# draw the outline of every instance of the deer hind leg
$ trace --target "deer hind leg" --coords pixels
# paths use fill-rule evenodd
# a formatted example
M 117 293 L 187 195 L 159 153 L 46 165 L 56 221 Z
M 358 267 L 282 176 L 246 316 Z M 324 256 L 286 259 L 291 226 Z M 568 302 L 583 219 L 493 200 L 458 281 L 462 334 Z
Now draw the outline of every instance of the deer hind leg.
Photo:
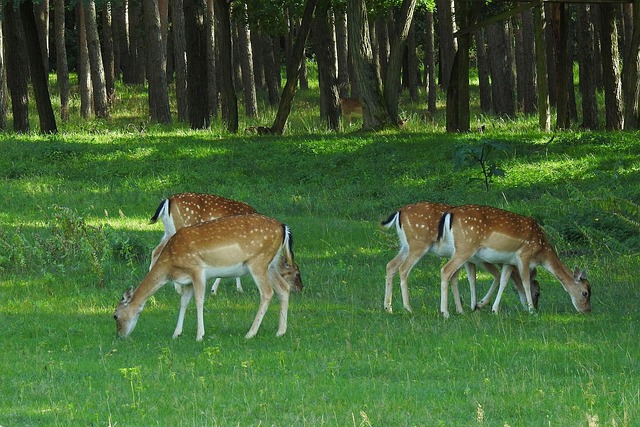
M 393 282 L 395 275 L 398 271 L 400 265 L 407 255 L 405 250 L 401 249 L 399 253 L 387 264 L 386 269 L 385 295 L 384 300 L 384 309 L 391 314 L 393 310 L 392 305 L 392 300 Z
M 182 334 L 183 328 L 184 319 L 187 307 L 194 293 L 193 285 L 186 285 L 182 287 L 181 298 L 181 305 L 178 318 L 177 324 L 175 330 L 173 334 L 173 338 L 177 338 Z
M 413 268 L 419 261 L 423 257 L 425 253 L 424 251 L 418 251 L 410 249 L 408 254 L 402 262 L 399 267 L 400 284 L 404 308 L 409 312 L 412 313 L 412 309 L 410 304 L 410 300 L 408 288 L 408 277 Z
M 221 282 L 221 278 L 216 278 L 212 286 L 211 291 L 212 294 L 216 295 L 217 293 L 218 288 Z
M 488 263 L 482 263 L 482 267 L 494 277 L 494 279 L 491 286 L 483 298 L 479 302 L 477 307 L 481 308 L 488 304 L 493 294 L 499 286 L 500 282 L 500 278 L 501 274 L 499 269 L 495 265 Z
M 477 302 L 476 279 L 476 268 L 475 264 L 467 262 L 465 264 L 465 268 L 470 288 L 470 306 L 472 311 L 476 310 L 477 306 Z
M 245 338 L 249 339 L 255 336 L 267 311 L 270 302 L 274 294 L 274 290 L 270 283 L 269 272 L 265 267 L 262 271 L 251 270 L 251 274 L 260 292 L 260 304 L 252 325 Z
M 242 289 L 241 279 L 240 277 L 236 277 L 236 286 L 237 292 L 242 293 L 243 293 L 243 287 Z
M 441 268 L 441 296 L 440 311 L 443 317 L 449 318 L 448 303 L 448 286 L 450 281 L 455 280 L 455 283 L 452 283 L 452 287 L 454 292 L 454 298 L 457 291 L 457 276 L 458 272 L 468 258 L 454 256 Z M 459 292 L 458 294 L 458 300 L 459 298 Z
M 205 332 L 204 327 L 204 323 L 203 316 L 204 312 L 203 308 L 205 295 L 206 277 L 205 272 L 203 271 L 197 274 L 193 279 L 193 289 L 195 297 L 197 316 L 197 330 L 196 341 L 202 341 Z
M 492 313 L 498 313 L 502 295 L 511 276 L 514 266 L 505 264 L 503 266 L 500 278 L 500 286 L 496 298 L 492 307 Z

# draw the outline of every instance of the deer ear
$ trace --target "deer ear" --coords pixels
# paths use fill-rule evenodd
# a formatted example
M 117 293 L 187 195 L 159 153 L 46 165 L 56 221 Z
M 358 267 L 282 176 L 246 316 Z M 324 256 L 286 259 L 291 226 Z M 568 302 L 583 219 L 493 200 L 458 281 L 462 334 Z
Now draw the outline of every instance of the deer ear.
M 129 289 L 125 291 L 122 298 L 122 302 L 126 304 L 127 304 L 131 301 L 133 292 L 133 288 L 131 286 Z
M 586 279 L 587 273 L 587 269 L 586 267 L 581 271 L 579 267 L 575 265 L 573 275 L 574 276 L 574 280 L 578 281 L 584 279 Z
M 537 270 L 535 268 L 530 271 L 530 280 L 534 280 L 536 278 L 537 274 Z

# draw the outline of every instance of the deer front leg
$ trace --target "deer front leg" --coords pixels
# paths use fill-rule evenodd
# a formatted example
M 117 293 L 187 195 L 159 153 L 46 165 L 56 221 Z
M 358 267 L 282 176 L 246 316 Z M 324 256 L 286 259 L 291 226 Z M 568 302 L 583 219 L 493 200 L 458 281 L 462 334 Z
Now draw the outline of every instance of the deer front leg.
M 501 273 L 500 280 L 500 285 L 496 299 L 492 307 L 492 313 L 498 313 L 499 309 L 499 305 L 501 300 L 502 295 L 511 276 L 514 266 L 510 265 L 504 265 Z
M 268 273 L 264 272 L 258 273 L 257 274 L 252 271 L 252 275 L 259 289 L 260 295 L 260 304 L 256 316 L 250 329 L 246 335 L 245 338 L 249 339 L 255 336 L 267 311 L 271 299 L 272 299 L 274 291 L 269 282 Z
M 285 281 L 279 273 L 274 272 L 274 276 L 272 279 L 272 283 L 275 283 L 275 289 L 279 299 L 280 303 L 279 328 L 276 334 L 277 337 L 283 336 L 286 332 L 287 328 L 287 322 L 290 288 L 289 284 Z
M 453 257 L 442 267 L 441 272 L 441 297 L 440 312 L 444 318 L 449 318 L 448 303 L 448 284 L 457 273 L 464 263 L 465 258 Z M 457 281 L 455 287 L 457 288 Z M 458 296 L 459 299 L 459 293 Z
M 477 302 L 476 279 L 476 266 L 472 263 L 468 262 L 464 264 L 470 288 L 470 306 L 472 311 L 475 311 L 477 308 Z
M 206 272 L 202 271 L 194 278 L 193 283 L 193 289 L 195 297 L 197 316 L 197 330 L 196 341 L 202 341 L 205 333 L 204 327 L 203 312 L 204 312 L 203 308 L 205 295 L 206 277 L 205 273 Z

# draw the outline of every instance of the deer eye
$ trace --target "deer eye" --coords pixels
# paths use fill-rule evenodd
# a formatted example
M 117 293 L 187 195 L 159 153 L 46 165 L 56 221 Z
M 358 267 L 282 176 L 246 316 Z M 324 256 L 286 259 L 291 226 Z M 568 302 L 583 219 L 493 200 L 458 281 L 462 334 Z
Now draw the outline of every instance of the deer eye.
M 117 322 L 118 318 L 117 314 L 114 314 L 113 316 L 114 320 L 116 320 Z
M 587 296 L 588 298 L 589 293 L 587 291 L 583 291 L 582 294 L 582 296 L 586 298 Z

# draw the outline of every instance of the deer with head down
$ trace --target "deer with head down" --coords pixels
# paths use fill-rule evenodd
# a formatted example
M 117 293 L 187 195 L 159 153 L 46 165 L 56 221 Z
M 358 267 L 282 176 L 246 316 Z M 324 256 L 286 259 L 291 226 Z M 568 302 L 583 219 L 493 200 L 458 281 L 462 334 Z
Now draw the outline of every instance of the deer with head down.
M 534 219 L 493 207 L 477 205 L 466 205 L 449 209 L 442 217 L 439 226 L 438 241 L 452 250 L 451 259 L 441 268 L 441 314 L 448 316 L 447 288 L 449 283 L 461 267 L 472 258 L 486 262 L 510 266 L 503 269 L 497 298 L 498 304 L 506 283 L 505 277 L 513 268 L 520 274 L 524 288 L 528 308 L 531 312 L 535 308 L 532 296 L 530 271 L 540 265 L 557 278 L 571 297 L 572 302 L 577 311 L 585 313 L 591 311 L 590 297 L 591 287 L 586 275 L 586 270 L 575 267 L 573 272 L 561 262 L 550 244 L 544 231 Z
M 210 194 L 205 194 L 188 192 L 173 195 L 160 203 L 154 215 L 150 220 L 150 224 L 155 224 L 159 219 L 163 222 L 164 235 L 157 247 L 153 250 L 151 258 L 150 269 L 152 268 L 169 239 L 175 234 L 178 229 L 227 216 L 255 213 L 256 209 L 245 203 Z M 216 278 L 210 291 L 215 294 L 222 279 Z M 242 292 L 241 278 L 236 277 L 236 287 L 238 292 Z M 182 290 L 178 286 L 177 290 Z
M 404 308 L 411 313 L 408 288 L 408 276 L 412 269 L 424 255 L 429 253 L 441 257 L 448 257 L 452 255 L 450 247 L 438 241 L 438 225 L 442 215 L 452 206 L 445 204 L 424 201 L 401 207 L 386 220 L 382 222 L 383 226 L 389 228 L 395 226 L 400 242 L 400 249 L 397 255 L 386 265 L 386 286 L 384 306 L 388 312 L 392 312 L 392 295 L 394 276 L 399 273 L 400 279 L 400 285 Z M 471 295 L 470 301 L 472 310 L 482 307 L 488 303 L 499 282 L 500 276 L 500 271 L 494 264 L 483 262 L 479 260 L 471 260 L 464 264 L 470 285 Z M 476 305 L 476 263 L 480 265 L 494 277 L 494 282 L 485 296 Z M 511 276 L 522 303 L 526 307 L 526 298 L 523 286 L 518 273 L 514 271 Z M 458 313 L 462 311 L 456 274 L 452 280 L 452 288 Z M 539 282 L 531 280 L 533 302 L 537 308 L 539 293 Z M 494 311 L 498 311 L 499 299 L 494 305 Z
M 125 292 L 114 313 L 118 334 L 125 338 L 132 332 L 147 300 L 167 282 L 171 281 L 184 287 L 178 320 L 173 337 L 181 336 L 186 309 L 193 295 L 196 299 L 197 327 L 196 341 L 201 341 L 204 336 L 203 306 L 206 282 L 210 277 L 237 277 L 247 274 L 251 274 L 260 292 L 260 306 L 246 338 L 255 337 L 275 291 L 280 301 L 280 312 L 277 336 L 282 336 L 286 331 L 290 288 L 299 291 L 303 287 L 299 270 L 294 258 L 291 233 L 288 227 L 276 220 L 257 214 L 226 217 L 196 225 L 179 229 L 169 240 L 146 276 L 135 290 L 130 289 Z

